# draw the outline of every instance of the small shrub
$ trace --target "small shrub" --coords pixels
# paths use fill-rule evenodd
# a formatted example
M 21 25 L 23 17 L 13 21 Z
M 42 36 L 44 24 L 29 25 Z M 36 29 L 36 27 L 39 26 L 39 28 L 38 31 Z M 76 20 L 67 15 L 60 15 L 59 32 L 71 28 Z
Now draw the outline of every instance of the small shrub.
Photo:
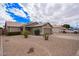
M 29 36 L 30 32 L 26 30 L 23 30 L 22 32 L 22 36 L 23 34 L 25 38 L 28 38 L 28 34 Z
M 49 34 L 47 33 L 44 34 L 44 39 L 47 40 L 48 40 L 49 36 Z

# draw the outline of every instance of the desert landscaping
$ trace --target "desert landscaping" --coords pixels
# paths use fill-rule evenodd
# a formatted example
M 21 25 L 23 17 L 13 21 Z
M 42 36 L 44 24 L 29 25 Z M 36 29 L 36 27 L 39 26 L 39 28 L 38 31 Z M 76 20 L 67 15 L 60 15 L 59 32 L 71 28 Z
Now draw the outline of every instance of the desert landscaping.
M 0 3 L 0 8 L 1 6 L 0 11 L 0 56 L 79 56 L 79 3 L 75 4 L 77 3 Z
M 69 34 L 65 33 L 67 34 L 61 33 L 56 33 L 54 34 L 53 34 L 49 36 L 49 40 L 44 40 L 44 37 L 42 36 L 29 35 L 29 37 L 28 38 L 24 38 L 24 36 L 23 35 L 9 36 L 4 36 L 6 35 L 2 36 L 3 48 L 3 56 L 75 56 L 79 55 L 79 51 L 78 53 L 79 49 L 79 34 Z M 29 50 L 32 49 L 32 50 L 30 53 Z

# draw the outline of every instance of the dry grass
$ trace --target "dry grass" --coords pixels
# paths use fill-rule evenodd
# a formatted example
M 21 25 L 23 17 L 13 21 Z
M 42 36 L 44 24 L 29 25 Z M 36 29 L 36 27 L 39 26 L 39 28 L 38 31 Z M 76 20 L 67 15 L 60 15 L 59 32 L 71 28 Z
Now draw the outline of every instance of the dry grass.
M 64 56 L 75 56 L 77 52 L 79 49 L 79 38 L 78 40 L 79 36 L 79 33 L 78 35 L 76 34 L 54 34 L 50 36 L 48 41 L 45 41 L 43 37 L 41 36 L 35 36 L 29 35 L 29 38 L 25 38 L 21 35 L 15 36 L 3 36 L 3 52 L 4 56 L 47 56 L 45 55 L 50 56 L 61 56 L 59 55 Z M 34 47 L 32 48 L 34 48 L 34 52 L 28 54 L 27 52 L 28 52 L 30 48 Z

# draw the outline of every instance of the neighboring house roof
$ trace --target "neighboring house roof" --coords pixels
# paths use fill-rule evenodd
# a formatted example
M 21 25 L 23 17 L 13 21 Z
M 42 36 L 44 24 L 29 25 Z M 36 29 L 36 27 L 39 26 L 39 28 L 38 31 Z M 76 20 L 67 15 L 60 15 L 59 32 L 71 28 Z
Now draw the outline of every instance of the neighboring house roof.
M 23 24 L 15 22 L 7 21 L 6 24 L 6 26 L 18 27 L 21 27 Z

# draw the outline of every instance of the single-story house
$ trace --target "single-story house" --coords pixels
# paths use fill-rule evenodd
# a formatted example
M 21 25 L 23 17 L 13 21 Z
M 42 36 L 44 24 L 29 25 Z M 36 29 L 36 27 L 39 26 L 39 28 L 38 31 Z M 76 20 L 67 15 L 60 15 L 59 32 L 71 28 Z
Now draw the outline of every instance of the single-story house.
M 52 34 L 52 30 L 53 26 L 49 23 L 40 23 L 42 24 L 35 22 L 31 22 L 33 23 L 26 24 L 24 29 L 29 30 L 27 31 L 32 32 L 30 33 L 35 35 L 35 31 L 38 30 L 41 32 L 39 34 L 41 35 L 45 33 Z
M 15 33 L 20 33 L 21 32 L 21 28 L 23 24 L 15 22 L 7 21 L 5 23 L 5 34 L 12 33 L 17 32 Z

